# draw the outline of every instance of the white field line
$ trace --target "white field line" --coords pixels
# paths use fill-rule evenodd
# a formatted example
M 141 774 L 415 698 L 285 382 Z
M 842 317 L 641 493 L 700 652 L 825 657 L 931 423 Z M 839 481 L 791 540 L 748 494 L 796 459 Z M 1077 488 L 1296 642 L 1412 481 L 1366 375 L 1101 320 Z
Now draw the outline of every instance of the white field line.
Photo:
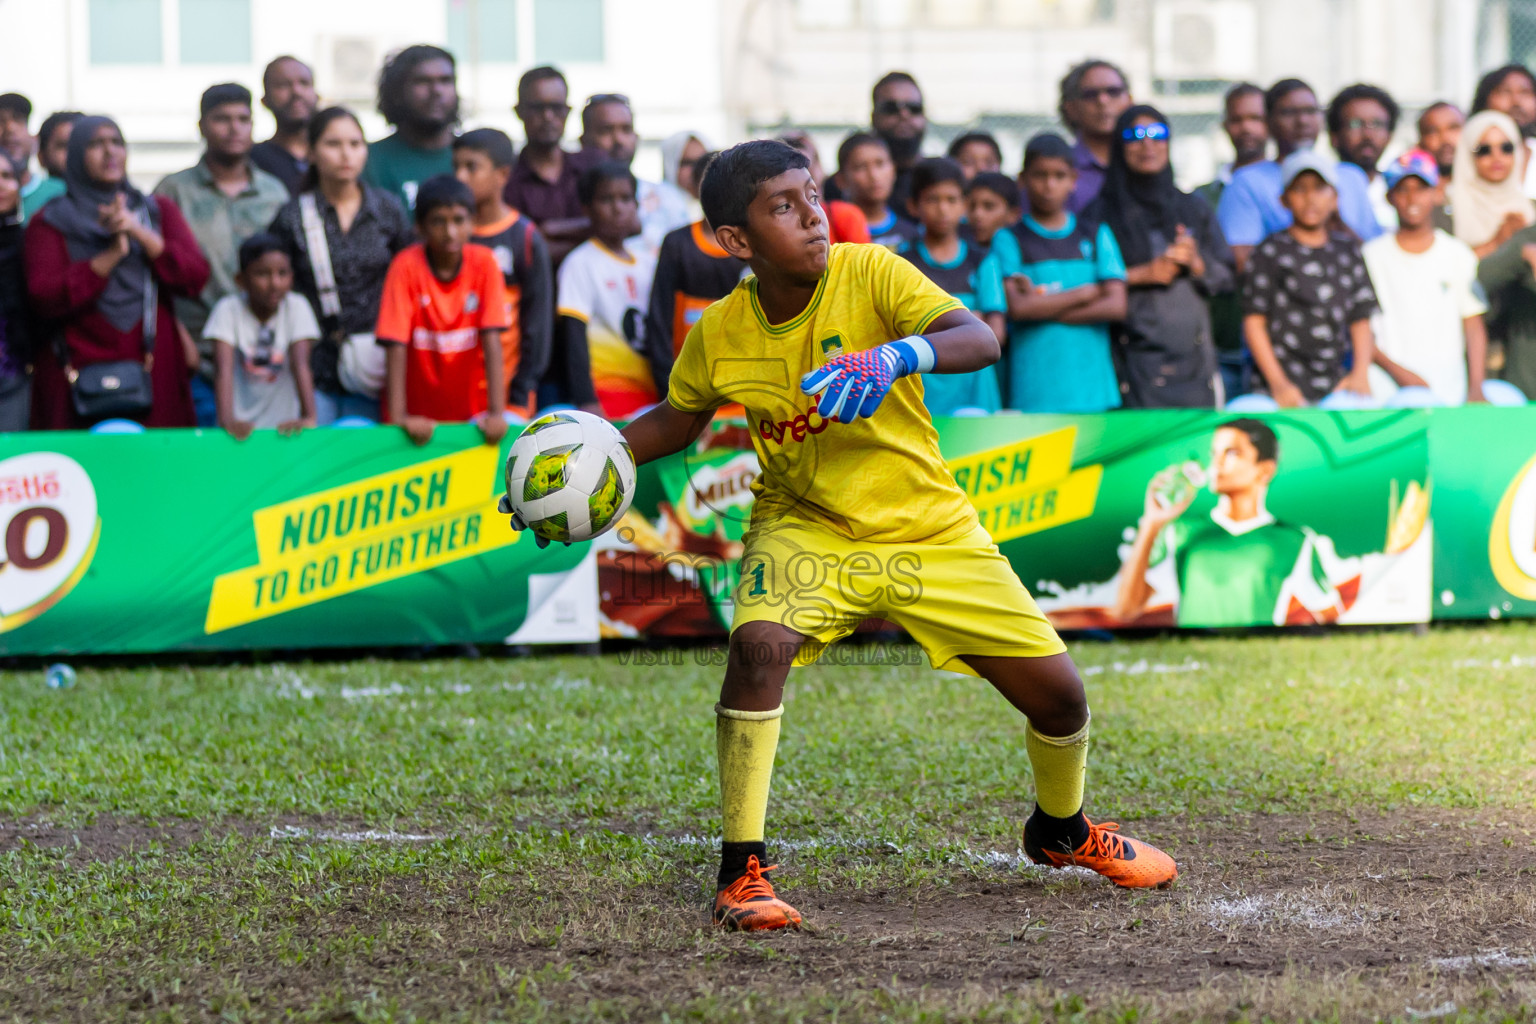
M 1275 893 L 1214 899 L 1204 905 L 1205 912 L 1210 915 L 1208 923 L 1212 928 L 1222 929 L 1234 925 L 1274 923 L 1299 925 L 1312 929 L 1328 929 L 1340 927 L 1350 920 L 1342 913 L 1323 904 L 1327 894 L 1326 890 L 1317 897 L 1286 893 Z
M 449 837 L 426 834 L 417 834 L 375 830 L 353 831 L 314 830 L 299 826 L 273 826 L 270 831 L 270 838 L 280 840 L 310 839 L 346 842 L 416 842 L 435 841 Z
M 1481 951 L 1477 954 L 1433 959 L 1430 962 L 1431 966 L 1449 970 L 1464 971 L 1480 967 L 1507 969 L 1536 966 L 1536 956 L 1526 955 L 1512 955 L 1504 950 Z
M 1453 668 L 1527 668 L 1536 667 L 1536 655 L 1525 656 L 1513 655 L 1506 659 L 1495 658 L 1491 660 L 1479 659 L 1464 659 L 1453 662 Z
M 273 691 L 278 698 L 307 700 L 333 696 L 350 701 L 358 701 L 399 697 L 419 697 L 439 695 L 465 695 L 479 690 L 510 692 L 537 691 L 542 692 L 567 693 L 591 687 L 591 680 L 586 678 L 567 679 L 563 676 L 541 681 L 504 681 L 498 684 L 479 687 L 466 683 L 453 683 L 408 687 L 397 682 L 378 685 L 356 687 L 344 685 L 332 693 L 310 685 L 290 669 L 284 674 L 279 674 L 278 687 Z

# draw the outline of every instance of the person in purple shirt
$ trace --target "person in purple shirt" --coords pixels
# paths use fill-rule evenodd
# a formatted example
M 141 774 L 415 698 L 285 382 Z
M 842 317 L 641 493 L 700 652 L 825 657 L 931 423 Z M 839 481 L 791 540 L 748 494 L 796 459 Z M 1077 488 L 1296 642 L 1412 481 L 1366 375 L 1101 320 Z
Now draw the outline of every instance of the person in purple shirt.
M 1270 87 L 1265 96 L 1266 117 L 1277 148 L 1276 159 L 1257 162 L 1238 170 L 1222 193 L 1217 210 L 1218 221 L 1236 259 L 1239 271 L 1245 271 L 1251 251 L 1268 236 L 1291 226 L 1291 213 L 1281 204 L 1282 182 L 1280 162 L 1295 151 L 1312 148 L 1323 127 L 1323 111 L 1312 88 L 1298 79 L 1285 79 Z M 1352 164 L 1341 164 L 1336 168 L 1338 213 L 1344 224 L 1364 243 L 1382 234 L 1368 194 L 1369 183 L 1364 171 Z
M 1059 112 L 1062 123 L 1072 131 L 1076 139 L 1072 158 L 1077 172 L 1077 185 L 1066 207 L 1075 214 L 1081 212 L 1096 199 L 1103 185 L 1115 137 L 1116 122 L 1133 101 L 1125 76 L 1117 66 L 1100 59 L 1090 59 L 1073 66 L 1060 82 Z

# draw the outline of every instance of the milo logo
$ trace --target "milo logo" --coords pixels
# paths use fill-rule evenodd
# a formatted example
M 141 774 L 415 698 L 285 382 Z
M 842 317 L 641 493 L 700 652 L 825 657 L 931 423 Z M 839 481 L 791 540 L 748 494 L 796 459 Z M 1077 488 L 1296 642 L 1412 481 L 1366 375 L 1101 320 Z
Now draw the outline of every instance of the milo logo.
M 1489 538 L 1489 553 L 1491 566 L 1500 585 L 1511 594 L 1525 600 L 1536 600 L 1536 458 L 1532 458 L 1516 475 L 1509 485 L 1496 511 Z
M 720 513 L 728 509 L 749 507 L 753 499 L 750 487 L 759 474 L 758 460 L 753 452 L 745 452 L 717 465 L 704 465 L 693 468 L 684 500 L 684 512 L 695 523 L 704 521 L 711 513 Z
M 88 569 L 99 538 L 97 499 L 91 480 L 82 466 L 62 454 L 35 451 L 0 461 L 0 600 L 0 632 L 12 630 L 40 616 L 70 592 Z

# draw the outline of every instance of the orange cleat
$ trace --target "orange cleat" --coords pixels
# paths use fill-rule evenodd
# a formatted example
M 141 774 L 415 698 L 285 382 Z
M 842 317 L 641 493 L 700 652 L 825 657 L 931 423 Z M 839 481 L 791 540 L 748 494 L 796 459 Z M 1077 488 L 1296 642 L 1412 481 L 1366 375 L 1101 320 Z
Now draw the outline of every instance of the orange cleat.
M 1165 853 L 1149 844 L 1119 834 L 1117 823 L 1095 824 L 1089 821 L 1089 837 L 1074 850 L 1049 850 L 1034 840 L 1027 823 L 1024 833 L 1024 850 L 1033 862 L 1059 869 L 1071 865 L 1085 867 L 1109 879 L 1118 886 L 1130 888 L 1165 888 L 1176 879 L 1178 873 L 1175 861 Z
M 776 866 L 762 868 L 756 854 L 748 857 L 745 873 L 717 893 L 712 914 L 714 924 L 726 930 L 737 931 L 757 931 L 778 929 L 788 927 L 799 928 L 802 920 L 800 913 L 790 905 L 777 898 L 771 885 L 765 876 L 766 872 L 775 870 Z

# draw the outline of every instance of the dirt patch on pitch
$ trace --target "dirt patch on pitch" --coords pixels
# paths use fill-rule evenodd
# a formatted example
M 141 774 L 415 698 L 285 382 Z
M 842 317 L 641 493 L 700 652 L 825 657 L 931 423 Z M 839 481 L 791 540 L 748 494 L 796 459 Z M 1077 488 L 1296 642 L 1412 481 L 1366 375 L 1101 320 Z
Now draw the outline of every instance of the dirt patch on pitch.
M 997 866 L 944 871 L 951 883 L 898 890 L 810 888 L 803 880 L 824 852 L 808 847 L 783 850 L 780 893 L 803 910 L 810 928 L 800 933 L 725 936 L 704 927 L 703 885 L 691 878 L 671 884 L 552 877 L 532 866 L 526 881 L 494 899 L 483 898 L 473 871 L 425 879 L 406 874 L 354 889 L 322 913 L 299 890 L 283 895 L 285 932 L 325 955 L 276 960 L 258 935 L 227 950 L 241 964 L 235 991 L 225 964 L 145 947 L 94 968 L 105 987 L 46 957 L 28 968 L 49 985 L 0 986 L 0 1006 L 25 1015 L 86 1019 L 180 1013 L 197 1018 L 243 1007 L 256 1019 L 295 1008 L 336 1007 L 338 1020 L 366 1018 L 371 1000 L 427 1017 L 660 1016 L 776 1018 L 834 1007 L 844 1020 L 890 1018 L 892 1006 L 915 1002 L 943 1017 L 1059 1011 L 1064 999 L 1113 1018 L 1130 1006 L 1153 1018 L 1198 1019 L 1330 1017 L 1346 1021 L 1482 1010 L 1520 1016 L 1536 994 L 1536 815 L 1420 811 L 1389 816 L 1259 816 L 1212 821 L 1142 820 L 1125 831 L 1163 846 L 1179 860 L 1183 876 L 1169 891 L 1127 892 L 1083 872 Z M 156 829 L 98 820 L 80 844 L 102 851 L 240 832 L 265 841 L 354 841 L 363 833 L 394 836 L 361 841 L 431 842 L 427 832 L 329 824 Z

